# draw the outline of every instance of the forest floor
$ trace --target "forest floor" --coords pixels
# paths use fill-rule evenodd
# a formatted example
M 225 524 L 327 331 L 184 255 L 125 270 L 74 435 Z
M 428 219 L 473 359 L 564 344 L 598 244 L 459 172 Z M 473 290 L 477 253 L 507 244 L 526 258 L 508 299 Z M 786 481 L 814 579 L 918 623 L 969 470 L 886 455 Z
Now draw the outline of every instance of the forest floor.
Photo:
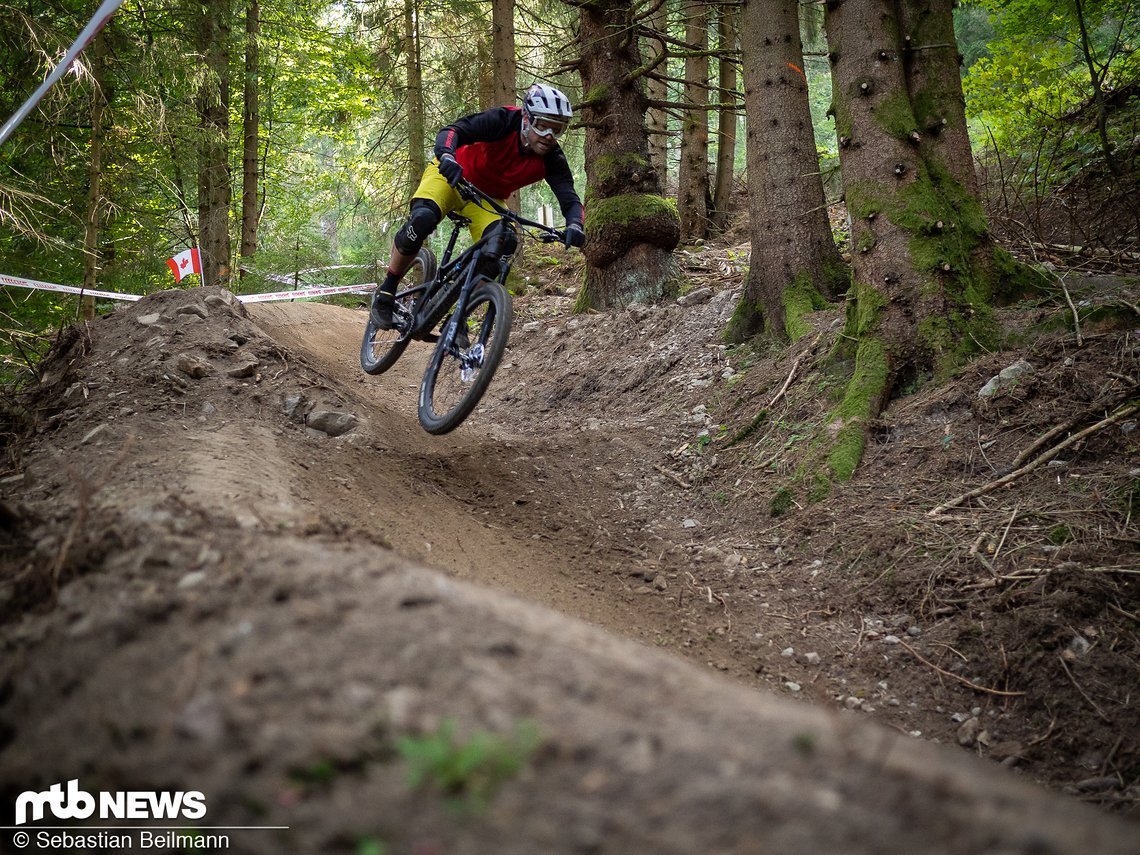
M 428 347 L 416 344 L 387 375 L 365 377 L 356 362 L 364 310 L 312 303 L 238 305 L 216 289 L 161 292 L 65 334 L 10 417 L 7 468 L 0 480 L 0 800 L 77 777 L 91 790 L 203 790 L 213 823 L 290 825 L 270 840 L 243 837 L 230 848 L 257 852 L 716 851 L 916 851 L 1065 851 L 991 829 L 969 805 L 981 839 L 960 831 L 955 798 L 917 788 L 922 771 L 890 769 L 871 734 L 891 734 L 934 766 L 962 753 L 977 799 L 987 799 L 985 769 L 1047 795 L 1043 813 L 1071 826 L 1075 847 L 1095 825 L 1125 841 L 1140 798 L 1140 320 L 1136 279 L 1071 274 L 1047 296 L 1002 310 L 1009 347 L 893 402 L 878 421 L 855 479 L 810 504 L 794 475 L 843 387 L 821 366 L 841 327 L 841 306 L 812 315 L 813 333 L 789 349 L 725 348 L 720 337 L 741 289 L 748 245 L 692 247 L 679 254 L 691 287 L 675 303 L 573 315 L 574 260 L 531 267 L 506 358 L 480 408 L 453 434 L 432 438 L 417 426 L 415 398 Z M 875 757 L 854 784 L 842 771 L 864 748 L 827 755 L 802 773 L 821 789 L 780 788 L 812 743 L 797 735 L 792 756 L 752 750 L 795 721 L 849 735 Z M 466 809 L 435 807 L 403 774 L 419 762 Z M 834 820 L 837 801 L 886 800 L 861 830 Z M 1013 472 L 1008 482 L 938 513 L 935 508 Z M 1014 364 L 1021 373 L 984 398 L 986 382 Z

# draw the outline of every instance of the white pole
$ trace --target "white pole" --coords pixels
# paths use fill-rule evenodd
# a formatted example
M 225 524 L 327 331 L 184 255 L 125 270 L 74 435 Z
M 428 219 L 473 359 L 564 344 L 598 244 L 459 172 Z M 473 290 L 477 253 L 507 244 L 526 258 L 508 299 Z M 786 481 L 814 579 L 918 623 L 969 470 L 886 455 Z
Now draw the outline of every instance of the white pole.
M 0 131 L 0 144 L 4 143 L 15 129 L 35 107 L 47 92 L 67 70 L 78 55 L 94 37 L 106 22 L 122 4 L 123 0 L 105 0 L 87 24 L 62 60 L 34 93 L 7 122 Z

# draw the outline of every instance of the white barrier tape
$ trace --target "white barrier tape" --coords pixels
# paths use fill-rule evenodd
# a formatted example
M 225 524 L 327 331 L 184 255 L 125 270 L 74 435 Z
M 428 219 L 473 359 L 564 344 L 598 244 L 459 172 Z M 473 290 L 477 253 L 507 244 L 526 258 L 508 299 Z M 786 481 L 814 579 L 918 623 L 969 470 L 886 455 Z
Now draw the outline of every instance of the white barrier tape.
M 256 294 L 236 295 L 238 300 L 245 303 L 287 300 L 301 298 L 353 293 L 366 293 L 371 291 L 376 287 L 376 283 L 363 283 L 349 286 L 332 286 L 308 288 L 298 290 Z
M 7 275 L 0 273 L 0 285 L 5 285 L 38 290 L 45 290 L 76 294 L 88 296 L 129 301 L 136 301 L 142 299 L 142 295 L 123 294 L 56 284 Z
M 256 302 L 279 301 L 341 294 L 370 292 L 376 287 L 376 283 L 363 283 L 347 286 L 333 286 L 309 288 L 290 291 L 242 295 L 236 295 L 240 302 Z M 0 285 L 7 285 L 38 290 L 45 290 L 118 300 L 131 301 L 142 300 L 142 295 L 129 294 L 86 289 L 12 276 L 0 273 Z

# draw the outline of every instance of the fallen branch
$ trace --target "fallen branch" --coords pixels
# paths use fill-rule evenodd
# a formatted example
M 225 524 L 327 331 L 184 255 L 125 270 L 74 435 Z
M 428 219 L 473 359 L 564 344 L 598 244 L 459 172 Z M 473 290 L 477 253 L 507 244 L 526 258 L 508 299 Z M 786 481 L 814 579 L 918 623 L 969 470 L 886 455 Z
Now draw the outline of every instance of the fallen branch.
M 660 465 L 655 464 L 654 469 L 672 480 L 684 489 L 691 489 L 692 485 L 676 473 Z
M 1130 386 L 1107 400 L 1095 404 L 1065 423 L 1056 426 L 1037 439 L 1015 457 L 1011 464 L 1011 468 L 1016 468 L 1020 466 L 1036 451 L 1057 436 L 1070 430 L 1096 412 L 1107 410 L 1117 406 L 1137 392 L 1138 386 L 1130 379 L 1120 375 L 1115 378 L 1130 381 Z
M 1077 690 L 1095 711 L 1100 718 L 1107 724 L 1112 725 L 1112 721 L 1099 707 L 1084 690 L 1076 680 L 1063 657 L 1057 656 L 1067 676 Z
M 1095 432 L 1125 419 L 1140 410 L 1140 402 L 1125 408 L 1078 433 L 1074 434 L 1025 465 L 996 480 L 970 491 L 936 507 L 928 512 L 927 516 L 936 516 L 949 509 L 956 507 L 965 501 L 985 495 L 1000 487 L 1010 483 L 1041 466 L 1065 449 Z
M 988 688 L 978 685 L 967 679 L 939 667 L 925 658 L 904 641 L 900 639 L 899 643 L 920 661 L 940 674 L 951 678 L 977 691 L 1002 696 L 1011 697 L 1024 696 L 1026 692 L 1013 692 Z

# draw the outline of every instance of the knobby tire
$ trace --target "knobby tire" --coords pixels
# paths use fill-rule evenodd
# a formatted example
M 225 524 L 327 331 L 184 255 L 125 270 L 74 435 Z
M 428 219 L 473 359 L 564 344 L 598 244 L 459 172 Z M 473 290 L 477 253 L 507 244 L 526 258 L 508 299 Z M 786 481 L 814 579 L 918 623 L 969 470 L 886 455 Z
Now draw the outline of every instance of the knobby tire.
M 396 363 L 407 347 L 411 339 L 398 328 L 382 330 L 375 325 L 369 312 L 360 352 L 360 363 L 363 370 L 370 375 L 377 375 L 386 371 Z M 403 279 L 404 289 L 430 280 L 436 275 L 437 266 L 435 256 L 425 247 L 420 250 Z M 411 295 L 396 300 L 396 314 L 402 313 L 410 324 L 415 300 Z
M 438 435 L 451 431 L 464 421 L 474 409 L 487 389 L 504 354 L 513 318 L 513 311 L 510 297 L 500 283 L 486 279 L 472 290 L 465 317 L 459 319 L 460 326 L 466 325 L 470 346 L 463 354 L 470 354 L 477 344 L 484 343 L 482 362 L 470 368 L 470 377 L 463 377 L 463 362 L 446 348 L 444 338 L 437 344 L 424 375 L 420 391 L 418 412 L 420 423 L 427 432 Z

